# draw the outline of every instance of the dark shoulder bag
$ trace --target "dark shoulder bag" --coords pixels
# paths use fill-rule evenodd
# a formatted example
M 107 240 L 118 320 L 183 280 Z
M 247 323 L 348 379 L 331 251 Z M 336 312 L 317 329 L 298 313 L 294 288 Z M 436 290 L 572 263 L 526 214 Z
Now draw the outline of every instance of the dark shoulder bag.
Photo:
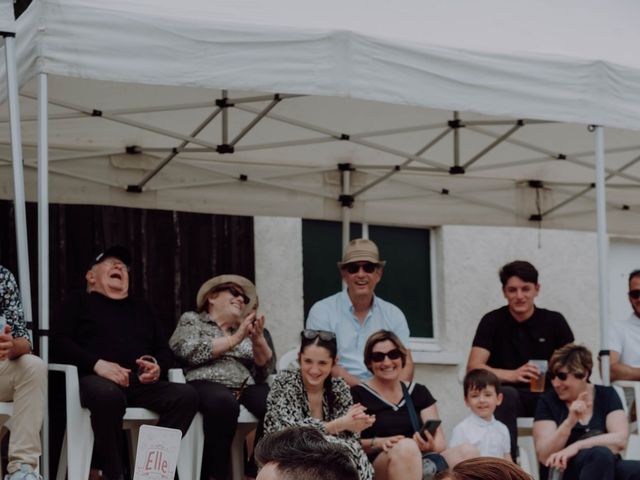
M 436 473 L 437 473 L 448 469 L 448 465 L 443 456 L 435 452 L 422 452 L 422 460 L 423 480 L 432 480 Z M 405 402 L 409 415 L 413 430 L 421 434 L 420 424 L 416 410 L 408 390 L 405 384 L 401 382 L 402 389 Z

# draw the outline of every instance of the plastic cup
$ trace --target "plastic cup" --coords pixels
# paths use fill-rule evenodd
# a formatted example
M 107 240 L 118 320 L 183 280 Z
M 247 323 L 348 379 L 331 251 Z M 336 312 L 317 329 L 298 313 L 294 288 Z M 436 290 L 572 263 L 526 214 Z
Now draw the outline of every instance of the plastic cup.
M 549 469 L 548 478 L 548 480 L 562 480 L 563 476 L 563 471 L 555 467 L 553 467 Z
M 548 360 L 539 360 L 531 359 L 528 363 L 534 365 L 538 367 L 540 371 L 540 375 L 536 378 L 530 379 L 530 391 L 539 393 L 545 391 L 545 386 L 546 374 L 548 367 Z

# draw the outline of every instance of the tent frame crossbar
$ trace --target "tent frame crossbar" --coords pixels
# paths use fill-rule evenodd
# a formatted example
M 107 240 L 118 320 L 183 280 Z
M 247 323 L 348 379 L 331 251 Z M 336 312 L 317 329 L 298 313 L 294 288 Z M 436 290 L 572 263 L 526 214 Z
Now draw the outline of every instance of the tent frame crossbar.
M 394 166 L 391 170 L 372 182 L 353 193 L 353 197 L 357 197 L 380 183 L 381 183 L 402 170 L 411 163 L 415 161 L 413 157 L 411 158 L 407 158 L 402 164 Z M 452 129 L 450 128 L 444 130 L 428 143 L 414 154 L 414 157 L 420 156 L 427 151 L 450 133 Z
M 595 188 L 596 184 L 591 184 L 585 188 L 570 197 L 559 203 L 542 213 L 539 215 L 543 218 L 553 212 L 571 203 L 579 198 L 583 196 Z M 640 161 L 640 155 L 639 155 L 618 169 L 609 173 L 604 179 L 605 182 L 614 177 L 617 176 L 625 170 L 629 168 L 634 165 Z M 610 204 L 611 208 L 615 206 Z

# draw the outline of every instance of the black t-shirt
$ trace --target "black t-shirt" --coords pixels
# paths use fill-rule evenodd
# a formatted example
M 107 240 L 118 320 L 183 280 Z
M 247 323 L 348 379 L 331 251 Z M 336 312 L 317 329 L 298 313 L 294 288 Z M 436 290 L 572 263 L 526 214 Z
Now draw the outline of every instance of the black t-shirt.
M 577 423 L 572 430 L 566 445 L 572 444 L 588 433 L 607 433 L 606 424 L 606 417 L 610 412 L 623 409 L 621 401 L 613 387 L 595 385 L 594 399 L 593 404 L 593 414 L 587 425 Z M 568 416 L 568 406 L 564 401 L 560 400 L 554 390 L 544 393 L 538 401 L 534 421 L 543 420 L 552 420 L 559 426 Z
M 472 345 L 486 349 L 491 353 L 487 363 L 490 367 L 504 369 L 515 370 L 532 359 L 549 359 L 555 350 L 574 341 L 574 336 L 565 318 L 558 312 L 536 307 L 532 316 L 524 322 L 519 322 L 513 318 L 507 305 L 486 314 L 479 323 Z
M 384 399 L 374 390 L 366 384 L 359 384 L 351 388 L 354 403 L 360 403 L 367 408 L 366 414 L 375 414 L 376 420 L 374 424 L 361 432 L 361 438 L 381 437 L 397 435 L 403 435 L 410 438 L 414 433 L 404 396 L 398 404 L 394 404 Z M 408 384 L 408 390 L 416 411 L 417 416 L 420 422 L 420 411 L 436 403 L 435 399 L 424 385 L 413 383 Z

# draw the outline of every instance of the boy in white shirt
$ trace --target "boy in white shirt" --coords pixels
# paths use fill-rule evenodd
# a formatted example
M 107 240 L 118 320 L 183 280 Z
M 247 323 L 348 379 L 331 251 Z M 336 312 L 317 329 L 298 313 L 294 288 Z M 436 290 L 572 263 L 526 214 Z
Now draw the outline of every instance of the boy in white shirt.
M 500 381 L 496 375 L 484 369 L 474 369 L 467 373 L 463 381 L 465 403 L 472 413 L 461 422 L 454 427 L 449 447 L 453 447 L 467 442 L 478 448 L 482 456 L 498 457 L 511 460 L 510 449 L 510 437 L 507 427 L 501 422 L 494 418 L 494 412 L 497 406 L 501 404 L 503 396 L 500 392 Z

